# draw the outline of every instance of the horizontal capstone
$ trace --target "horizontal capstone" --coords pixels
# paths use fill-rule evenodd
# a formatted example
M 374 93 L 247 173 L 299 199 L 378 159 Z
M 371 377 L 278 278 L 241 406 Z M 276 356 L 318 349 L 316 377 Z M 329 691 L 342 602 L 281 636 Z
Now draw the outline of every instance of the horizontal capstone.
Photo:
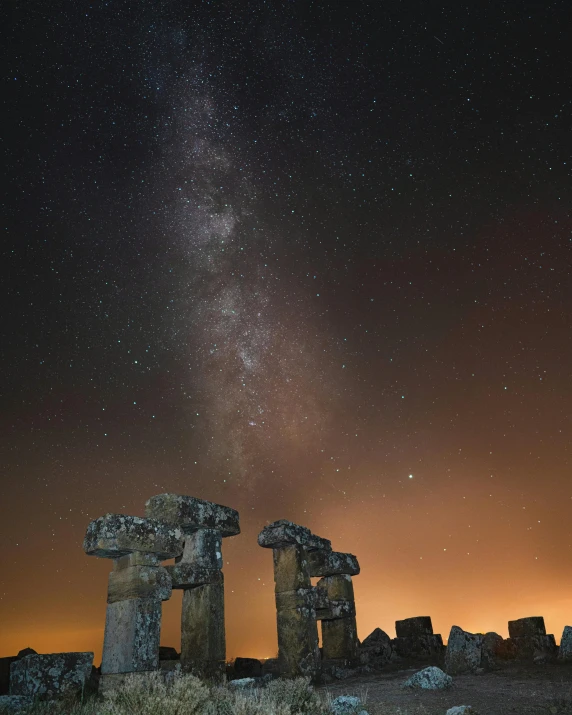
M 183 531 L 179 528 L 172 528 L 158 520 L 119 514 L 107 514 L 91 522 L 88 526 L 83 544 L 83 548 L 87 554 L 104 558 L 119 559 L 134 552 L 152 553 L 162 560 L 173 558 L 180 555 L 183 550 Z
M 182 529 L 184 533 L 190 534 L 200 529 L 207 528 L 219 531 L 223 537 L 233 536 L 240 533 L 239 514 L 235 509 L 190 496 L 166 493 L 151 497 L 146 503 L 145 512 L 147 517 L 160 520 L 172 526 L 177 526 Z

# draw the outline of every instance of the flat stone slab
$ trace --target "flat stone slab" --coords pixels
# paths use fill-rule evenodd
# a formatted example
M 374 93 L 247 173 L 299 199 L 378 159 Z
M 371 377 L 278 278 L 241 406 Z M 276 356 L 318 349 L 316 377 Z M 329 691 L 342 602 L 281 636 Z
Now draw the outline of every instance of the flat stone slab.
M 510 621 L 508 622 L 509 638 L 523 638 L 541 635 L 546 635 L 545 623 L 543 617 L 528 617 Z
M 81 691 L 91 675 L 94 653 L 90 652 L 66 652 L 62 653 L 29 655 L 11 664 L 10 675 L 10 695 L 26 696 L 33 697 L 41 695 L 54 696 L 70 691 Z
M 218 530 L 223 537 L 233 536 L 240 533 L 239 514 L 235 509 L 208 501 L 199 499 L 191 496 L 166 493 L 151 497 L 146 503 L 145 508 L 146 517 L 157 519 L 173 526 L 179 526 L 187 535 L 204 528 Z
M 299 545 L 304 547 L 309 551 L 320 549 L 331 551 L 331 541 L 318 536 L 314 534 L 306 527 L 301 526 L 287 520 L 278 520 L 265 527 L 260 533 L 258 537 L 258 543 L 261 547 L 274 549 L 283 547 L 289 545 Z
M 320 577 L 344 574 L 352 576 L 360 574 L 360 567 L 356 556 L 354 554 L 338 552 L 317 550 L 308 552 L 308 568 L 311 577 Z
M 118 514 L 107 514 L 89 523 L 83 545 L 86 554 L 104 558 L 119 559 L 135 552 L 151 553 L 157 556 L 158 560 L 166 560 L 180 555 L 183 550 L 184 535 L 180 528 L 172 528 L 160 521 L 152 519 Z
M 395 621 L 396 635 L 399 638 L 417 637 L 423 635 L 433 635 L 433 629 L 431 619 L 429 616 L 421 616 L 419 617 L 413 617 L 401 620 Z

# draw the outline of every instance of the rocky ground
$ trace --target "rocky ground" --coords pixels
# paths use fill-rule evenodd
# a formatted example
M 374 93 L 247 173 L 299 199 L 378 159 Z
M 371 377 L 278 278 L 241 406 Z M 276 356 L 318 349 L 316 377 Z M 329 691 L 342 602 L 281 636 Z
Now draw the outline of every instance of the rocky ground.
M 481 715 L 572 715 L 572 663 L 565 664 L 533 665 L 511 663 L 502 666 L 499 670 L 481 675 L 458 675 L 453 678 L 453 687 L 444 691 L 425 691 L 402 689 L 403 682 L 427 664 L 411 666 L 395 666 L 374 674 L 356 676 L 323 687 L 333 697 L 343 694 L 355 694 L 366 700 L 366 710 L 371 715 L 444 715 L 449 707 L 469 704 Z

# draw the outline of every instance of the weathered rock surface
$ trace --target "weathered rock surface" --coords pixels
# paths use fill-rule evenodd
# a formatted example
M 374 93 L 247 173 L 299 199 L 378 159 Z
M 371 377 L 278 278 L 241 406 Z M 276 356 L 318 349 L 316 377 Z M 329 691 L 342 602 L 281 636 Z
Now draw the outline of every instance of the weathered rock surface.
M 359 649 L 360 655 L 360 662 L 364 665 L 369 665 L 373 667 L 381 667 L 390 662 L 393 653 L 393 649 L 390 637 L 381 628 L 376 628 L 361 644 Z
M 332 715 L 361 715 L 364 713 L 363 706 L 359 697 L 346 695 L 341 695 L 334 699 L 330 704 L 330 708 Z
M 62 653 L 29 655 L 12 663 L 10 673 L 10 695 L 27 696 L 44 696 L 53 697 L 70 691 L 81 692 L 91 675 L 93 659 L 93 652 L 68 652 Z
M 295 544 L 304 547 L 309 550 L 324 549 L 322 550 L 331 551 L 331 542 L 328 540 L 315 535 L 307 528 L 293 523 L 287 520 L 278 520 L 265 527 L 260 533 L 258 537 L 258 543 L 261 547 L 268 548 L 279 549 L 285 546 Z
M 510 621 L 508 622 L 509 638 L 527 638 L 533 636 L 546 635 L 545 623 L 543 617 L 528 617 Z
M 451 629 L 448 640 L 445 656 L 445 671 L 450 674 L 456 674 L 472 672 L 481 667 L 482 637 L 480 634 L 473 634 L 465 631 L 459 627 L 454 625 Z
M 317 550 L 315 551 L 309 551 L 307 557 L 309 573 L 311 577 L 318 577 L 331 576 L 339 574 L 346 574 L 351 576 L 360 574 L 360 568 L 357 558 L 353 554 L 329 551 Z
M 5 695 L 0 695 L 0 712 L 8 714 L 14 713 L 18 713 L 26 709 L 32 705 L 34 700 L 31 696 Z
M 110 572 L 108 583 L 108 604 L 135 598 L 152 598 L 164 601 L 171 597 L 172 587 L 170 575 L 165 568 L 158 566 L 133 566 Z
M 457 706 L 450 708 L 446 711 L 446 715 L 478 715 L 477 711 L 469 705 L 460 705 L 462 706 Z
M 487 670 L 493 670 L 497 668 L 499 659 L 505 658 L 504 639 L 498 634 L 494 632 L 488 632 L 482 637 L 481 660 L 481 666 Z
M 395 621 L 396 635 L 399 638 L 414 638 L 426 635 L 432 635 L 433 631 L 432 622 L 430 616 L 425 616 L 421 617 L 413 617 L 401 620 Z
M 246 677 L 244 678 L 236 679 L 229 682 L 228 686 L 235 689 L 244 689 L 253 688 L 256 686 L 256 682 L 255 678 L 251 677 Z
M 562 636 L 559 650 L 558 655 L 558 659 L 562 661 L 572 661 L 572 626 L 565 626 L 563 632 Z
M 262 664 L 259 659 L 237 657 L 234 662 L 233 670 L 236 677 L 241 678 L 255 678 L 263 676 L 263 671 Z
M 431 666 L 416 673 L 405 682 L 403 687 L 412 688 L 419 688 L 427 690 L 437 690 L 450 688 L 453 682 L 452 678 L 437 667 Z
M 176 563 L 189 563 L 200 569 L 219 570 L 223 568 L 222 549 L 222 536 L 220 532 L 214 529 L 208 529 L 204 528 L 196 531 L 186 536 L 184 546 L 183 554 L 176 558 Z
M 190 534 L 200 529 L 213 529 L 219 532 L 224 537 L 233 536 L 240 533 L 239 518 L 238 512 L 232 508 L 190 496 L 168 493 L 152 496 L 146 503 L 145 508 L 146 517 L 157 519 L 171 525 L 179 526 L 186 534 Z
M 311 581 L 307 567 L 306 554 L 306 550 L 302 547 L 296 544 L 291 544 L 280 548 L 274 549 L 273 553 L 275 592 L 277 593 L 297 590 L 301 588 L 311 588 Z
M 117 514 L 107 514 L 89 523 L 83 545 L 86 554 L 104 558 L 119 559 L 135 552 L 149 553 L 155 555 L 159 561 L 173 558 L 180 555 L 183 550 L 183 534 L 180 528 L 170 528 L 160 521 L 140 517 Z
M 17 655 L 0 658 L 0 695 L 8 695 L 9 691 L 10 675 L 10 667 L 12 663 L 28 655 L 33 655 L 37 654 L 36 651 L 30 648 L 27 648 L 20 651 Z
M 348 617 L 322 621 L 322 651 L 324 660 L 333 659 L 339 659 L 351 664 L 357 664 L 359 655 L 358 648 L 357 629 L 355 616 L 346 616 Z
M 101 674 L 113 674 L 155 670 L 159 668 L 159 655 L 161 616 L 161 600 L 146 598 L 136 598 L 108 604 L 107 608 Z
M 316 587 L 318 591 L 324 591 L 329 601 L 354 601 L 354 596 L 353 583 L 350 575 L 334 575 L 332 576 L 324 577 L 318 581 Z
M 220 584 L 206 584 L 191 589 L 185 590 L 183 596 L 181 626 L 181 661 L 185 671 L 207 676 L 223 674 L 225 670 L 226 644 L 225 637 L 224 604 L 224 586 Z
M 425 634 L 414 637 L 399 637 L 392 640 L 392 645 L 396 655 L 401 658 L 415 660 L 431 658 L 437 659 L 442 657 L 444 648 L 441 635 L 439 634 Z
M 206 584 L 223 584 L 224 578 L 222 571 L 218 569 L 212 569 L 196 568 L 193 564 L 180 562 L 173 565 L 168 565 L 164 567 L 171 579 L 172 589 L 185 589 Z

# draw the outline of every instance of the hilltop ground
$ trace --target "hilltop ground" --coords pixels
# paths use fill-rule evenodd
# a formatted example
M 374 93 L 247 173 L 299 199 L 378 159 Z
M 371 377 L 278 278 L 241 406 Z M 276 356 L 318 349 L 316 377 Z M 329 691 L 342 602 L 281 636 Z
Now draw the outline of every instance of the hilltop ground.
M 502 666 L 500 670 L 480 675 L 454 675 L 452 689 L 444 691 L 425 691 L 402 689 L 401 685 L 410 675 L 426 666 L 422 664 L 413 667 L 395 666 L 378 673 L 353 677 L 323 687 L 335 697 L 341 694 L 354 694 L 366 699 L 366 708 L 370 715 L 393 715 L 398 705 L 404 715 L 443 715 L 449 707 L 469 704 L 481 715 L 572 715 L 572 663 L 565 664 L 533 665 L 511 663 Z

